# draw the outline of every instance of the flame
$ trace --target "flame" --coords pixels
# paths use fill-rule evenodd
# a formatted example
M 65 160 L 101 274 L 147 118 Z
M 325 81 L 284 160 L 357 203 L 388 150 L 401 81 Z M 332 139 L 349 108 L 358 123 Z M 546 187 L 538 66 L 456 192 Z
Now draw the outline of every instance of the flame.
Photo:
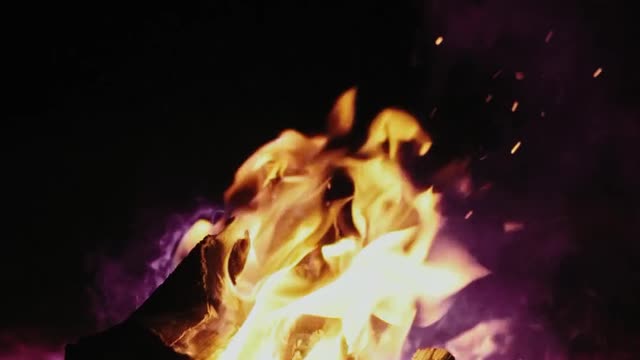
M 235 323 L 231 332 L 216 330 L 215 348 L 202 358 L 227 360 L 246 359 L 400 359 L 411 326 L 429 324 L 441 317 L 447 307 L 448 299 L 471 281 L 488 273 L 460 248 L 451 243 L 436 255 L 429 252 L 443 220 L 435 208 L 440 198 L 431 188 L 419 190 L 413 186 L 398 160 L 401 152 L 413 145 L 413 156 L 424 156 L 431 148 L 431 138 L 423 131 L 415 117 L 401 109 L 385 109 L 375 117 L 370 127 L 367 140 L 357 152 L 327 147 L 331 137 L 346 135 L 353 127 L 356 90 L 351 88 L 338 99 L 329 118 L 329 136 L 307 136 L 288 129 L 276 139 L 257 150 L 237 171 L 233 183 L 225 193 L 225 200 L 233 209 L 233 219 L 216 237 L 231 249 L 239 239 L 249 239 L 248 255 L 243 269 L 232 281 L 228 273 L 222 274 L 224 307 L 211 316 L 222 324 Z M 353 188 L 352 193 L 333 199 L 330 194 L 339 174 L 346 174 Z
M 184 234 L 179 241 L 173 257 L 173 262 L 175 266 L 186 257 L 196 244 L 206 236 L 217 232 L 217 226 L 206 219 L 197 219 Z

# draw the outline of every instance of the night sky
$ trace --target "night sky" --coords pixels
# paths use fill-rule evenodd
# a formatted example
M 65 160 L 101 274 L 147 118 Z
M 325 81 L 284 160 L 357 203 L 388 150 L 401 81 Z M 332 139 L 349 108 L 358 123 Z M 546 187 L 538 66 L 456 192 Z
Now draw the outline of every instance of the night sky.
M 204 202 L 218 204 L 237 167 L 251 152 L 286 128 L 319 133 L 334 99 L 345 89 L 356 84 L 359 88 L 356 144 L 374 113 L 389 104 L 415 112 L 434 139 L 433 155 L 425 164 L 412 164 L 417 183 L 436 183 L 438 170 L 453 160 L 470 159 L 475 185 L 492 184 L 491 194 L 466 200 L 451 197 L 442 210 L 454 220 L 474 208 L 474 223 L 460 226 L 474 237 L 467 244 L 483 263 L 511 281 L 519 277 L 544 279 L 555 299 L 550 308 L 575 308 L 576 313 L 548 310 L 559 333 L 590 311 L 597 314 L 598 330 L 585 331 L 587 340 L 606 347 L 621 332 L 635 341 L 640 319 L 632 308 L 639 303 L 638 232 L 640 114 L 638 106 L 639 58 L 637 16 L 619 0 L 559 1 L 457 0 L 453 1 L 321 2 L 296 1 L 258 2 L 222 1 L 172 2 L 60 2 L 20 4 L 12 13 L 5 51 L 6 118 L 2 133 L 5 219 L 3 249 L 0 347 L 9 348 L 17 343 L 57 345 L 98 329 L 90 297 L 98 266 L 96 253 L 114 260 L 162 233 L 171 214 L 189 212 Z M 518 239 L 507 239 L 494 229 L 510 216 L 530 224 Z M 523 141 L 517 156 L 507 154 L 513 143 Z M 598 79 L 591 76 L 598 66 L 604 69 Z M 509 109 L 517 99 L 520 109 L 514 114 Z M 444 43 L 436 47 L 433 40 L 442 34 Z M 514 72 L 524 72 L 523 80 L 515 79 Z M 608 338 L 604 346 L 593 338 Z

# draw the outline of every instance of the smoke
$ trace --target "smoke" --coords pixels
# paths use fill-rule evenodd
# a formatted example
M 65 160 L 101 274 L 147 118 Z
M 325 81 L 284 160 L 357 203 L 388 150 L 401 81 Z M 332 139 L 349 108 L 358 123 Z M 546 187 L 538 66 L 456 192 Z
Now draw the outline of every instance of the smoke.
M 31 346 L 23 345 L 14 346 L 14 347 L 7 350 L 0 354 L 0 360 L 63 360 L 64 356 L 61 349 L 59 350 L 45 349 L 35 348 Z
M 442 206 L 448 221 L 442 235 L 454 237 L 469 248 L 471 253 L 494 273 L 462 290 L 444 319 L 426 329 L 416 329 L 411 339 L 418 345 L 441 344 L 463 351 L 465 347 L 452 340 L 476 341 L 480 345 L 495 344 L 473 335 L 495 323 L 508 329 L 509 341 L 498 335 L 500 346 L 487 357 L 466 353 L 465 358 L 571 358 L 588 355 L 595 359 L 607 358 L 607 353 L 626 358 L 635 352 L 639 331 L 615 319 L 635 314 L 631 305 L 636 299 L 638 279 L 633 260 L 637 253 L 638 191 L 637 143 L 640 137 L 637 108 L 621 97 L 625 59 L 601 46 L 604 31 L 590 23 L 589 12 L 612 13 L 612 9 L 585 9 L 570 1 L 512 2 L 501 0 L 473 1 L 432 1 L 425 7 L 424 40 L 418 47 L 422 56 L 416 63 L 428 65 L 425 98 L 433 117 L 427 124 L 434 136 L 434 151 L 443 159 L 469 158 L 469 185 L 473 190 L 462 196 L 449 191 Z M 509 151 L 517 141 L 522 143 L 516 154 Z M 436 36 L 444 36 L 442 44 L 434 46 Z M 510 108 L 515 100 L 520 104 L 515 112 Z M 611 30 L 609 38 L 623 36 Z M 593 72 L 602 66 L 603 70 L 596 78 Z
M 44 341 L 36 345 L 26 339 L 34 338 L 47 339 L 47 337 L 43 337 L 35 331 L 23 331 L 15 330 L 12 335 L 6 334 L 0 335 L 0 360 L 62 360 L 64 359 L 62 346 L 53 344 L 50 342 Z

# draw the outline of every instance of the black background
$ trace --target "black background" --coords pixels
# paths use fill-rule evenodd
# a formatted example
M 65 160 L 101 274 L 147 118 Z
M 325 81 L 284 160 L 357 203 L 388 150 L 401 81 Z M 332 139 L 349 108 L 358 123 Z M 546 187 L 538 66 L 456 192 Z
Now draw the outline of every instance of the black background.
M 59 342 L 95 330 L 88 297 L 95 270 L 86 255 L 99 252 L 116 258 L 173 212 L 189 210 L 200 198 L 218 203 L 235 170 L 252 151 L 287 127 L 315 133 L 324 129 L 324 118 L 336 96 L 355 83 L 361 88 L 359 127 L 378 109 L 387 105 L 405 106 L 419 115 L 437 143 L 424 173 L 467 154 L 475 160 L 485 154 L 505 154 L 517 139 L 526 138 L 518 158 L 498 155 L 490 166 L 477 169 L 477 175 L 495 182 L 500 195 L 487 207 L 495 210 L 486 219 L 514 212 L 526 218 L 553 218 L 564 223 L 574 254 L 553 264 L 551 280 L 570 303 L 584 298 L 572 285 L 593 289 L 603 298 L 599 311 L 608 328 L 619 330 L 636 321 L 632 310 L 637 298 L 638 202 L 638 48 L 636 17 L 620 0 L 518 2 L 469 0 L 465 1 L 310 2 L 304 1 L 249 2 L 229 1 L 155 2 L 65 2 L 24 4 L 11 11 L 5 57 L 7 118 L 2 130 L 4 180 L 2 204 L 7 214 L 3 244 L 1 320 L 8 335 L 26 342 Z M 514 115 L 507 110 L 514 99 L 520 99 L 522 109 Z M 452 216 L 465 215 L 465 204 L 451 205 Z M 528 76 L 521 82 L 513 80 L 513 71 L 524 71 Z M 432 39 L 443 33 L 446 41 L 436 49 Z M 543 43 L 548 30 L 555 29 L 551 44 Z M 590 76 L 599 65 L 605 70 L 599 79 Z M 483 102 L 487 93 L 495 94 L 491 105 Z M 490 76 L 501 68 L 504 74 L 495 81 Z M 435 119 L 427 116 L 435 105 L 439 108 Z

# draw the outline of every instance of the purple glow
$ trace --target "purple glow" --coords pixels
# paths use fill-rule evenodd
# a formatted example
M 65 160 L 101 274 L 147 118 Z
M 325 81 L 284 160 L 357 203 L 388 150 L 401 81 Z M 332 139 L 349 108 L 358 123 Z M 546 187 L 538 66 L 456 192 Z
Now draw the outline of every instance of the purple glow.
M 92 292 L 93 308 L 98 328 L 106 328 L 123 320 L 141 304 L 167 277 L 174 269 L 173 257 L 180 240 L 188 230 L 197 220 L 204 219 L 213 221 L 222 214 L 220 208 L 210 205 L 202 205 L 192 212 L 174 215 L 167 221 L 166 230 L 159 240 L 143 244 L 139 247 L 132 247 L 120 258 L 100 258 L 100 265 L 95 281 L 96 290 Z M 142 273 L 131 270 L 141 263 L 145 264 Z

